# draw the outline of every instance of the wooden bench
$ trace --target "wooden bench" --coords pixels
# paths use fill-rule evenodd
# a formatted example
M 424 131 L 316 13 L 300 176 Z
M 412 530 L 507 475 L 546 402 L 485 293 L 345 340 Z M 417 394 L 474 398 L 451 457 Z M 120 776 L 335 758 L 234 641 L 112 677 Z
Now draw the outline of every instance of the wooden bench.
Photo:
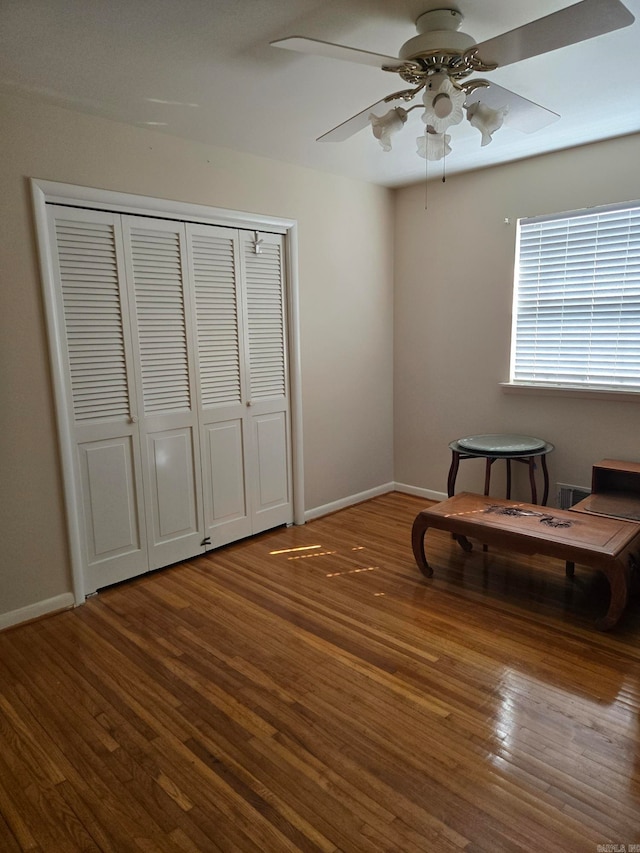
M 614 627 L 620 618 L 627 603 L 631 573 L 638 563 L 640 552 L 640 524 L 624 520 L 589 515 L 467 493 L 461 493 L 418 513 L 412 531 L 412 548 L 418 567 L 427 578 L 434 574 L 426 559 L 424 547 L 425 534 L 429 528 L 452 532 L 465 551 L 473 549 L 467 537 L 475 538 L 485 545 L 526 554 L 540 554 L 565 560 L 567 577 L 573 577 L 575 563 L 601 570 L 608 580 L 611 591 L 609 610 L 595 624 L 600 630 L 608 630 Z

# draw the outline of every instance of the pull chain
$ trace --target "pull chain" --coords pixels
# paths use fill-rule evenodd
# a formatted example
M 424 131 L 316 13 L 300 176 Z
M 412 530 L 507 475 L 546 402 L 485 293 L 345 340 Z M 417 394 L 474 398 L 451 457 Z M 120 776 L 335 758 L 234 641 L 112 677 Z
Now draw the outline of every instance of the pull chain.
M 427 210 L 428 208 L 428 159 L 426 155 L 428 138 L 427 137 L 427 132 L 425 129 L 425 190 L 424 209 Z

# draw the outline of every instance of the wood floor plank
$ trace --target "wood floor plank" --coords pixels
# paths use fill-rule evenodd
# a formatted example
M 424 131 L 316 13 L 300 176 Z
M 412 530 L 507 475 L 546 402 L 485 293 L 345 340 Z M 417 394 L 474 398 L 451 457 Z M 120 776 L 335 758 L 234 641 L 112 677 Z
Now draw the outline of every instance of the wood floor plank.
M 8 850 L 15 849 L 27 851 L 36 851 L 42 849 L 29 827 L 29 823 L 37 822 L 37 814 L 25 798 L 5 762 L 0 758 L 0 814 L 2 818 L 0 825 L 2 832 L 0 836 L 4 848 Z
M 126 785 L 132 775 L 115 773 L 106 760 L 111 751 L 103 749 L 100 738 L 93 738 L 93 727 L 87 727 L 85 717 L 78 713 L 78 705 L 65 703 L 60 681 L 57 682 L 57 701 L 53 702 L 46 691 L 40 692 L 34 679 L 28 691 L 23 688 L 25 712 L 23 718 L 28 719 L 27 708 L 31 713 L 31 727 L 34 733 L 48 732 L 56 743 L 48 746 L 73 784 L 73 792 L 66 785 L 62 794 L 73 807 L 75 802 L 85 803 L 83 808 L 90 813 L 95 812 L 94 819 L 97 825 L 106 830 L 116 850 L 125 849 L 135 840 L 142 843 L 146 838 L 156 845 L 157 850 L 169 849 L 157 825 L 148 817 L 149 804 L 129 795 Z M 25 672 L 29 671 L 27 652 L 35 650 L 15 647 L 12 662 Z
M 2 803 L 0 800 L 0 848 L 7 853 L 18 853 L 25 847 L 21 846 L 2 814 Z M 25 838 L 26 843 L 30 850 L 36 850 L 37 846 Z
M 412 521 L 425 504 L 424 500 L 393 492 L 299 527 L 280 528 L 100 592 L 80 608 L 0 633 L 0 850 L 40 853 L 174 851 L 223 853 L 339 853 L 489 853 L 534 850 L 588 851 L 604 844 L 640 845 L 640 606 L 634 597 L 615 633 L 595 632 L 592 621 L 607 608 L 607 587 L 598 574 L 577 565 L 574 582 L 566 578 L 561 561 L 474 548 L 468 555 L 447 534 L 430 530 L 426 543 L 435 576 L 426 580 L 414 564 L 410 538 Z

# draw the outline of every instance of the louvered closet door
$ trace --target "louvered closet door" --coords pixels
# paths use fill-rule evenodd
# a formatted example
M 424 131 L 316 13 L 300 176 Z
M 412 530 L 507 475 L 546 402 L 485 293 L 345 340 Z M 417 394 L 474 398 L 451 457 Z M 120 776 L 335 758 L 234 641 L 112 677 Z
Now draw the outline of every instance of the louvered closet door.
M 124 216 L 123 229 L 135 356 L 137 390 L 141 401 L 139 421 L 150 568 L 158 568 L 200 553 L 203 534 L 199 436 L 198 432 L 195 381 L 196 372 L 191 288 L 188 284 L 184 225 L 170 221 Z
M 283 236 L 260 233 L 260 251 L 256 253 L 254 233 L 240 232 L 240 238 L 245 346 L 248 372 L 247 405 L 248 420 L 246 465 L 252 520 L 253 533 L 293 521 L 286 315 L 284 281 Z
M 48 209 L 50 243 L 57 286 L 57 321 L 63 334 L 66 359 L 64 369 L 69 421 L 75 438 L 74 474 L 79 521 L 83 536 L 86 593 L 147 571 L 147 560 L 141 490 L 136 486 L 142 477 L 133 379 L 127 365 L 131 363 L 131 342 L 123 270 L 123 250 L 118 215 L 52 205 Z
M 245 449 L 247 444 L 246 386 L 246 371 L 241 310 L 240 275 L 238 234 L 234 230 L 209 226 L 190 225 L 187 229 L 190 249 L 191 273 L 195 296 L 197 340 L 199 372 L 200 414 L 205 523 L 205 533 L 211 540 L 210 547 L 217 547 L 250 535 L 252 530 L 246 483 Z

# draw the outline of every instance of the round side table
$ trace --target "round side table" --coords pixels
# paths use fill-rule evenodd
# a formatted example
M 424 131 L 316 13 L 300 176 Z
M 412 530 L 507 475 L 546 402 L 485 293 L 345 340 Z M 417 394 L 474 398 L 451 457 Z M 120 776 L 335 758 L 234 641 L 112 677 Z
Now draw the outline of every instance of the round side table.
M 491 434 L 470 436 L 453 441 L 448 445 L 452 452 L 452 459 L 448 477 L 448 496 L 452 497 L 455 492 L 455 484 L 460 461 L 475 458 L 484 458 L 486 462 L 484 496 L 489 494 L 491 471 L 492 464 L 499 459 L 506 459 L 506 498 L 511 499 L 511 460 L 528 465 L 531 490 L 531 503 L 538 504 L 535 475 L 536 459 L 540 458 L 544 484 L 543 495 L 541 505 L 546 505 L 549 491 L 549 480 L 546 462 L 546 455 L 554 450 L 554 446 L 542 439 L 531 436 L 508 434 Z

